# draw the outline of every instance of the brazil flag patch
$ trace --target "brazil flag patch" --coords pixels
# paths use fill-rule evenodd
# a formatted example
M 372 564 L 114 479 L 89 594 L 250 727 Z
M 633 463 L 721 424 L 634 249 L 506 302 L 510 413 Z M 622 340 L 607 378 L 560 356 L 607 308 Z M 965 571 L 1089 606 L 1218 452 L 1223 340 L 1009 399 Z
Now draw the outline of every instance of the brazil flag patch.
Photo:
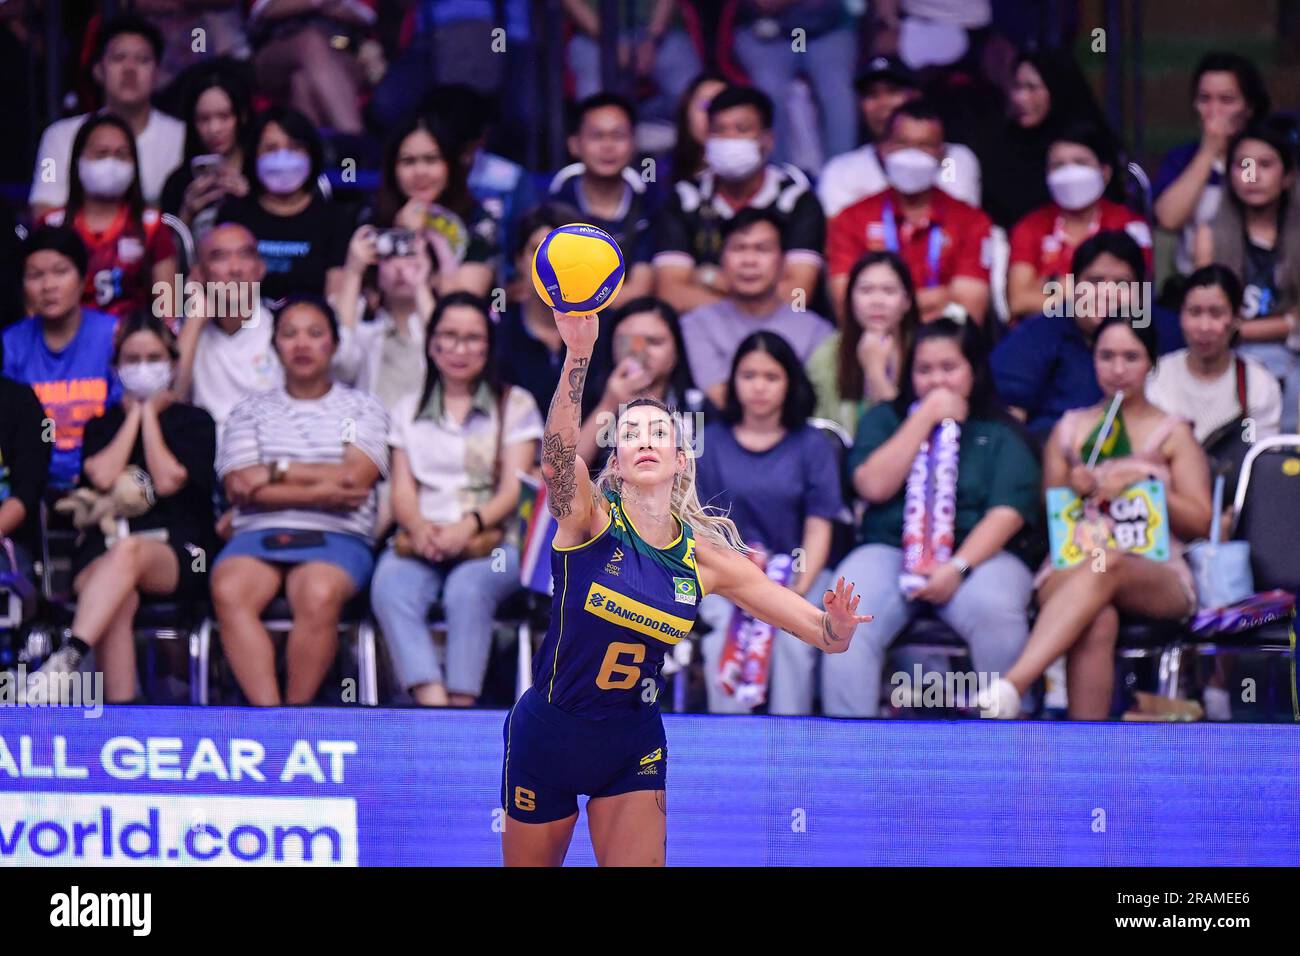
M 673 577 L 674 598 L 676 602 L 693 605 L 697 604 L 697 593 L 695 581 L 692 577 Z

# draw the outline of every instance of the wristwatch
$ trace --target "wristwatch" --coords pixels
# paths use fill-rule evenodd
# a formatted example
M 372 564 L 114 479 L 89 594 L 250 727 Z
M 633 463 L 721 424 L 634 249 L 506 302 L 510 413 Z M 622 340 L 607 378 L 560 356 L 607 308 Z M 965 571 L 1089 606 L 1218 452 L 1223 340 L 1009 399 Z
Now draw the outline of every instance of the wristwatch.
M 473 518 L 476 524 L 476 534 L 482 534 L 485 530 L 485 524 L 480 512 L 477 509 L 470 512 L 469 517 Z
M 960 576 L 963 580 L 969 576 L 971 569 L 971 565 L 961 557 L 954 555 L 950 560 L 950 562 L 958 572 Z
M 288 458 L 281 458 L 274 461 L 270 467 L 269 482 L 273 484 L 280 483 L 286 477 L 290 462 Z

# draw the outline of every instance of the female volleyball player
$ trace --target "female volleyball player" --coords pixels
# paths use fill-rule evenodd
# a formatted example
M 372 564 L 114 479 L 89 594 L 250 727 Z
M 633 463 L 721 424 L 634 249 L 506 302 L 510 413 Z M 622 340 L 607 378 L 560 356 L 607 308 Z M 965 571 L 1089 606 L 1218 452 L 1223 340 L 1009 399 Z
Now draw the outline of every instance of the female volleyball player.
M 872 617 L 856 614 L 858 599 L 842 579 L 824 595 L 825 612 L 770 579 L 745 554 L 736 527 L 728 518 L 704 512 L 695 492 L 693 459 L 687 454 L 677 422 L 662 403 L 650 398 L 635 399 L 619 412 L 614 451 L 593 485 L 586 464 L 576 455 L 582 393 L 598 329 L 598 318 L 555 313 L 556 323 L 568 351 L 559 384 L 551 404 L 544 437 L 543 460 L 550 509 L 559 524 L 551 551 L 554 589 L 551 625 L 534 664 L 533 685 L 511 710 L 504 727 L 503 806 L 507 812 L 502 848 L 506 865 L 560 865 L 564 860 L 578 814 L 577 796 L 585 793 L 592 845 L 600 865 L 662 865 L 665 859 L 667 746 L 657 701 L 662 685 L 660 668 L 667 649 L 688 637 L 701 596 L 716 591 L 754 615 L 828 653 L 844 652 L 857 626 Z

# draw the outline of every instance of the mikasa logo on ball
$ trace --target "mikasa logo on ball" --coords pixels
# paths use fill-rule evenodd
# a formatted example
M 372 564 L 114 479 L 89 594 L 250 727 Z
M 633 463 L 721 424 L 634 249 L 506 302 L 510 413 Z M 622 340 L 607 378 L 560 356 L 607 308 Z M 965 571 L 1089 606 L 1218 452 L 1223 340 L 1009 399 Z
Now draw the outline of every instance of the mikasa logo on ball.
M 559 311 L 574 314 L 594 314 L 616 299 L 624 281 L 625 264 L 616 240 L 605 230 L 587 223 L 571 223 L 552 230 L 538 247 L 533 257 L 533 284 L 540 297 L 549 305 Z

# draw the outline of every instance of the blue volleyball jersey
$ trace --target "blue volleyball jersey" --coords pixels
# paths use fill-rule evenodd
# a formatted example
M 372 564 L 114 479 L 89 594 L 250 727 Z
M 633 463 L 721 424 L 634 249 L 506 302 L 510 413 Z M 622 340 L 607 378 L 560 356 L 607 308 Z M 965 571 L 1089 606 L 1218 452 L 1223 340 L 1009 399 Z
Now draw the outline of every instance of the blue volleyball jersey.
M 643 540 L 622 508 L 620 496 L 611 491 L 605 494 L 611 506 L 606 527 L 590 541 L 568 548 L 552 547 L 554 590 L 550 627 L 534 662 L 533 683 L 546 701 L 570 713 L 596 719 L 620 716 L 637 709 L 658 707 L 658 696 L 663 687 L 661 668 L 666 651 L 689 636 L 703 592 L 696 569 L 694 536 L 689 525 L 679 521 L 680 533 L 670 546 L 659 550 Z

